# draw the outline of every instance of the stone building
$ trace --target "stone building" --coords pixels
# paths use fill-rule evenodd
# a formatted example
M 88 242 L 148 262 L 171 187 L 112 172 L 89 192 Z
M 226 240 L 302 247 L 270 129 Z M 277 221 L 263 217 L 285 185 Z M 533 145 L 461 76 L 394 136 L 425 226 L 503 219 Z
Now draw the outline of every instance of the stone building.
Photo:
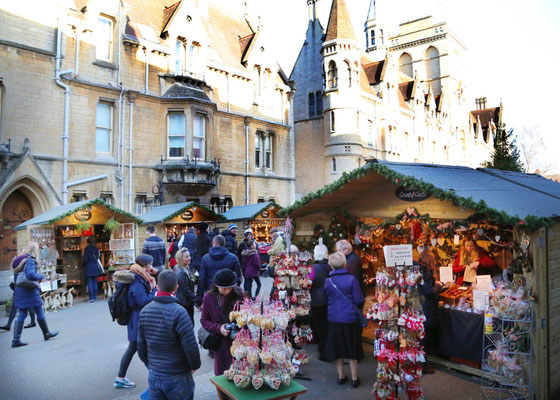
M 219 7 L 219 1 L 207 0 L 35 0 L 23 2 L 3 2 L 0 12 L 0 207 L 2 221 L 0 235 L 0 268 L 6 268 L 15 250 L 11 227 L 56 205 L 98 197 L 134 214 L 142 214 L 163 196 L 165 203 L 195 200 L 223 213 L 232 206 L 271 200 L 286 206 L 294 201 L 295 185 L 292 104 L 292 89 L 266 41 L 266 29 L 246 15 L 235 15 Z
M 446 23 L 435 23 L 431 16 L 400 24 L 398 34 L 390 35 L 389 30 L 375 14 L 375 1 L 371 0 L 369 13 L 365 22 L 364 37 L 357 40 L 344 0 L 332 0 L 328 24 L 325 31 L 317 17 L 316 6 L 317 0 L 308 0 L 309 22 L 305 40 L 290 77 L 295 83 L 297 89 L 294 98 L 294 125 L 296 146 L 296 198 L 300 197 L 340 178 L 341 174 L 362 165 L 365 159 L 374 158 L 384 160 L 476 166 L 489 159 L 493 146 L 493 137 L 496 125 L 500 121 L 502 107 L 487 108 L 485 98 L 474 100 L 469 97 L 467 84 L 463 80 L 466 49 L 457 36 L 450 31 Z

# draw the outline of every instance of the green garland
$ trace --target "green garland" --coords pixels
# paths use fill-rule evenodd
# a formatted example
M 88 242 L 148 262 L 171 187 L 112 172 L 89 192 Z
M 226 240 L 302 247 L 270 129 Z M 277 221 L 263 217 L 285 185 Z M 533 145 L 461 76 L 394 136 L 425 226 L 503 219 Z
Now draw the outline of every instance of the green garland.
M 190 202 L 192 203 L 182 208 L 176 212 L 168 216 L 162 220 L 162 222 L 166 222 L 184 213 L 185 211 L 194 207 L 199 207 L 213 216 L 219 221 L 224 221 L 226 217 L 223 217 L 223 215 L 215 213 L 214 211 L 196 202 Z
M 142 223 L 143 220 L 123 210 L 121 210 L 107 203 L 100 199 L 96 198 L 87 202 L 83 205 L 75 208 L 65 213 L 51 219 L 46 224 L 51 225 L 58 221 L 67 217 L 75 213 L 76 211 L 90 207 L 93 205 L 100 205 L 105 207 L 111 211 L 115 213 L 120 214 L 129 218 L 138 223 Z
M 476 203 L 471 197 L 467 198 L 456 195 L 453 190 L 447 191 L 439 188 L 418 178 L 401 174 L 384 165 L 374 162 L 370 162 L 364 166 L 348 173 L 344 172 L 341 178 L 335 182 L 322 188 L 316 192 L 307 194 L 300 200 L 294 203 L 293 205 L 282 210 L 282 215 L 288 215 L 303 206 L 328 194 L 330 194 L 343 188 L 345 184 L 368 175 L 373 171 L 384 177 L 395 184 L 406 187 L 413 187 L 419 190 L 426 192 L 442 201 L 446 201 L 450 202 L 455 206 L 469 209 L 475 211 L 476 218 L 482 217 L 493 222 L 503 226 L 515 226 L 524 230 L 535 230 L 542 227 L 550 227 L 553 223 L 552 218 L 542 217 L 538 217 L 529 215 L 522 219 L 508 215 L 506 212 L 497 210 L 488 206 L 483 199 Z

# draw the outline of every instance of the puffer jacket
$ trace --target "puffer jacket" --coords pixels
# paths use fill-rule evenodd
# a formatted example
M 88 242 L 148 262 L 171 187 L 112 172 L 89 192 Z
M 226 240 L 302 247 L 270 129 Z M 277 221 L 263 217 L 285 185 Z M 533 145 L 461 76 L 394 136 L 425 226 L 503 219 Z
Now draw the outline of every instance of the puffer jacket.
M 139 357 L 149 369 L 164 375 L 190 374 L 192 370 L 199 370 L 201 363 L 199 349 L 195 337 L 193 323 L 184 308 L 180 305 L 175 297 L 169 296 L 156 296 L 151 303 L 145 306 L 140 313 L 137 346 Z
M 221 234 L 225 239 L 225 245 L 224 247 L 231 253 L 235 255 L 237 255 L 237 250 L 238 245 L 234 234 L 229 230 L 223 230 Z
M 127 326 L 128 341 L 136 341 L 138 334 L 138 326 L 139 314 L 143 307 L 147 305 L 153 298 L 157 289 L 152 290 L 151 292 L 149 283 L 145 281 L 142 277 L 125 270 L 121 270 L 114 274 L 114 279 L 117 283 L 117 288 L 123 284 L 129 284 L 130 286 L 128 294 L 128 304 L 132 309 L 132 314 L 129 322 Z
M 15 286 L 14 294 L 13 298 L 14 306 L 18 309 L 32 308 L 43 304 L 39 291 L 39 288 L 27 288 L 20 286 Z M 43 275 L 38 273 L 35 258 L 28 256 L 25 260 L 25 264 L 19 273 L 25 273 L 28 279 L 32 281 L 40 281 L 44 279 Z M 14 271 L 18 269 L 17 266 Z M 14 275 L 14 281 L 16 281 L 15 277 Z
M 255 278 L 260 276 L 260 258 L 258 250 L 254 249 L 247 249 L 242 252 L 242 257 L 244 277 L 247 278 Z
M 99 250 L 96 246 L 88 244 L 85 248 L 84 251 L 82 262 L 84 269 L 84 273 L 86 277 L 96 277 L 100 275 L 98 264 L 98 259 L 100 258 L 100 254 Z
M 327 295 L 328 305 L 328 321 L 336 323 L 352 323 L 357 321 L 357 314 L 355 310 L 356 307 L 361 308 L 365 302 L 358 282 L 354 276 L 349 273 L 346 269 L 343 268 L 329 272 L 329 276 L 325 281 L 325 291 Z M 337 286 L 338 290 L 333 286 Z
M 211 248 L 208 254 L 204 256 L 200 267 L 197 297 L 197 303 L 198 305 L 202 304 L 203 294 L 210 289 L 213 282 L 214 276 L 220 269 L 230 269 L 237 274 L 237 285 L 241 284 L 241 268 L 237 256 L 229 252 L 225 247 L 218 246 Z

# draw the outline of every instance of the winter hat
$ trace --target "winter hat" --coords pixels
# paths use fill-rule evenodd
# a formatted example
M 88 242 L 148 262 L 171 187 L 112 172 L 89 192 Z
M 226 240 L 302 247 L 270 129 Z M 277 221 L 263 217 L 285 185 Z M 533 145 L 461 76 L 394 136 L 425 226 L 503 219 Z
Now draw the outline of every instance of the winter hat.
M 229 225 L 228 230 L 236 229 L 238 228 L 236 224 L 233 223 Z
M 236 274 L 232 270 L 228 269 L 221 269 L 215 274 L 214 279 L 214 283 L 216 287 L 223 288 L 227 288 L 232 287 L 236 285 Z
M 251 234 L 253 234 L 253 232 L 251 228 L 249 228 L 244 231 L 244 235 L 246 235 L 250 233 Z

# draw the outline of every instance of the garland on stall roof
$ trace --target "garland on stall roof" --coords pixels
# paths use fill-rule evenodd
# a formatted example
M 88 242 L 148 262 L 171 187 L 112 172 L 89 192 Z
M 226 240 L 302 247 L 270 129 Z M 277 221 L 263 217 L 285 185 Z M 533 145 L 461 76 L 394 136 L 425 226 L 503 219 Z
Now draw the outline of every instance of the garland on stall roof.
M 192 203 L 182 208 L 176 212 L 166 217 L 162 220 L 162 222 L 166 222 L 176 217 L 181 215 L 187 210 L 191 209 L 195 207 L 198 207 L 214 216 L 217 220 L 221 221 L 225 221 L 226 218 L 210 209 L 196 202 L 192 202 Z
M 117 208 L 107 203 L 100 199 L 97 198 L 92 200 L 81 206 L 74 208 L 67 212 L 51 219 L 46 224 L 50 225 L 73 214 L 77 211 L 83 209 L 91 207 L 93 205 L 100 205 L 105 207 L 111 211 L 115 213 L 120 214 L 129 218 L 138 223 L 142 223 L 143 220 L 123 210 Z
M 368 175 L 372 171 L 376 172 L 397 185 L 419 189 L 443 201 L 449 201 L 455 206 L 470 209 L 476 211 L 475 216 L 471 217 L 490 220 L 498 224 L 506 226 L 515 226 L 521 229 L 528 230 L 534 230 L 543 227 L 550 227 L 553 223 L 553 219 L 545 217 L 538 217 L 529 215 L 522 219 L 517 216 L 513 217 L 504 212 L 487 206 L 486 202 L 483 200 L 476 202 L 471 198 L 467 198 L 456 195 L 453 189 L 445 190 L 437 187 L 418 178 L 401 174 L 384 165 L 374 162 L 370 162 L 364 166 L 348 173 L 344 172 L 341 178 L 335 182 L 322 188 L 316 192 L 305 195 L 301 200 L 294 203 L 293 205 L 282 210 L 282 215 L 287 215 L 299 208 L 313 201 L 343 188 L 345 184 Z

